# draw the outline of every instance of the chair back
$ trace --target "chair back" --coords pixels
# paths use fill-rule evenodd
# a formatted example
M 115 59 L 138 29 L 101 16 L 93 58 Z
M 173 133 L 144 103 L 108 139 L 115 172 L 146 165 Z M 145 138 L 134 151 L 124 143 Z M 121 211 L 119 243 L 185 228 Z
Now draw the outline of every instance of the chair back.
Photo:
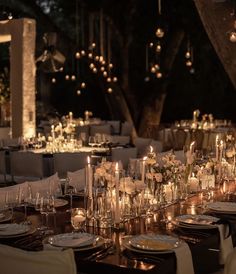
M 0 151 L 0 175 L 1 173 L 4 177 L 4 182 L 6 182 L 6 175 L 7 171 L 6 166 L 6 155 L 5 151 Z
M 40 178 L 40 179 L 44 177 L 43 158 L 42 153 L 24 152 L 18 151 L 14 151 L 10 153 L 10 168 L 13 181 L 15 176 L 19 176 L 27 178 L 27 177 L 36 178 Z
M 134 144 L 137 148 L 138 156 L 140 157 L 144 157 L 142 156 L 146 155 L 149 150 L 149 149 L 152 139 L 148 138 L 137 137 L 136 139 L 135 137 Z
M 75 274 L 77 273 L 73 249 L 68 249 L 63 251 L 55 250 L 31 251 L 27 251 L 1 244 L 0 246 L 1 268 L 1 273 L 8 274 L 18 273 L 31 274 L 43 274 L 41 273 L 50 274 Z
M 202 150 L 203 148 L 204 135 L 204 131 L 199 129 L 195 129 L 197 130 L 193 130 L 191 136 L 191 142 L 195 141 L 195 149 L 198 150 Z
M 80 169 L 84 168 L 87 162 L 87 156 L 91 155 L 89 154 L 91 153 L 83 152 L 77 152 L 73 153 L 67 152 L 63 152 L 65 153 L 55 153 L 53 156 L 54 173 L 57 172 L 58 172 L 58 176 L 61 178 L 66 178 L 67 176 L 67 172 L 73 172 Z
M 173 145 L 173 149 L 176 150 L 182 150 L 184 147 L 186 142 L 187 134 L 184 130 L 185 129 L 173 129 L 172 131 Z
M 137 158 L 137 148 L 135 147 L 132 147 L 128 148 L 113 148 L 111 151 L 112 162 L 113 161 L 121 161 L 124 169 L 126 169 L 128 166 L 130 157 L 131 158 Z
M 107 124 L 111 126 L 111 133 L 112 135 L 116 135 L 120 134 L 120 130 L 121 124 L 120 126 L 120 121 L 112 120 L 110 121 L 106 121 Z
M 127 122 L 122 123 L 121 126 L 121 135 L 124 136 L 130 136 L 132 133 L 133 128 L 132 124 L 126 121 Z
M 122 145 L 126 145 L 130 143 L 130 136 L 113 135 L 112 135 L 111 138 L 111 142 L 114 144 Z
M 92 136 L 96 136 L 94 135 L 98 133 L 100 134 L 104 134 L 111 135 L 111 125 L 107 124 L 103 124 L 105 125 L 91 125 L 90 128 L 90 135 Z

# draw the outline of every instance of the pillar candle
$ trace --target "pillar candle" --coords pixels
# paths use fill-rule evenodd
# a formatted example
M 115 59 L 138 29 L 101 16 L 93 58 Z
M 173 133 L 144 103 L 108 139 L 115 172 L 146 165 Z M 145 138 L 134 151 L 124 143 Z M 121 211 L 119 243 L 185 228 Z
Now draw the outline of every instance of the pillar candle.
M 120 211 L 119 194 L 119 174 L 118 163 L 117 161 L 115 168 L 115 202 L 116 200 L 115 205 L 115 223 L 120 223 Z
M 148 157 L 144 157 L 142 163 L 142 172 L 141 176 L 142 174 L 142 179 L 141 179 L 144 184 L 145 180 L 145 162 L 147 158 Z
M 90 162 L 90 158 L 88 155 L 87 160 L 86 175 L 87 179 L 86 177 L 87 183 L 87 187 L 86 185 L 87 189 L 88 197 L 92 198 L 92 188 L 93 176 L 92 167 Z

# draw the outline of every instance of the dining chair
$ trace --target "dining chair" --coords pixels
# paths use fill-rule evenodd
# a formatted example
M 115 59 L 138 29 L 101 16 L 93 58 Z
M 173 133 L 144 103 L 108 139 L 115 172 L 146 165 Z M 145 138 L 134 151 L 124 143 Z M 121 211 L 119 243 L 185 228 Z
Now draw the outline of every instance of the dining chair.
M 58 172 L 58 176 L 61 178 L 66 178 L 67 176 L 67 172 L 73 172 L 80 169 L 84 168 L 87 162 L 87 158 L 90 154 L 91 153 L 83 152 L 77 152 L 73 153 L 67 152 L 63 152 L 65 153 L 56 153 L 53 155 L 53 159 L 54 173 L 57 172 Z
M 0 272 L 6 274 L 22 274 L 20 273 L 29 274 L 77 274 L 75 259 L 74 258 L 74 253 L 72 249 L 68 249 L 63 251 L 57 250 L 30 251 L 23 250 L 13 247 L 0 244 L 0 248 L 1 268 Z
M 179 128 L 177 129 L 172 129 L 172 133 L 173 147 L 174 150 L 182 150 L 184 147 L 186 142 L 187 134 L 184 129 Z
M 106 125 L 107 124 L 111 126 L 111 133 L 112 135 L 116 135 L 120 134 L 120 130 L 121 124 L 120 126 L 120 121 L 112 120 L 108 120 L 110 121 L 106 121 Z
M 94 135 L 98 133 L 100 134 L 104 134 L 111 135 L 111 125 L 107 124 L 102 124 L 104 125 L 91 125 L 90 128 L 90 135 L 92 136 L 96 136 Z
M 0 151 L 0 174 L 4 175 L 3 176 L 4 183 L 6 184 L 6 176 L 7 172 L 6 163 L 6 152 L 4 151 Z
M 235 274 L 236 270 L 236 249 L 234 249 L 234 251 L 229 254 L 226 260 L 226 262 L 224 266 L 224 272 L 221 274 Z
M 121 134 L 119 135 L 126 136 L 131 136 L 133 128 L 132 124 L 126 121 L 122 123 L 121 126 Z
M 128 148 L 112 148 L 111 153 L 112 162 L 113 161 L 121 161 L 124 169 L 126 169 L 128 166 L 130 157 L 131 158 L 137 158 L 137 148 L 135 147 L 132 147 Z
M 138 137 L 134 139 L 134 144 L 137 148 L 137 152 L 139 157 L 144 157 L 150 149 L 150 145 L 152 140 L 153 139 L 147 138 Z
M 111 143 L 121 145 L 126 145 L 130 143 L 130 136 L 113 135 L 112 135 L 111 138 Z
M 10 153 L 10 172 L 12 177 L 12 181 L 16 181 L 18 183 L 28 180 L 33 181 L 38 179 L 42 179 L 44 176 L 43 157 L 42 153 L 35 153 L 27 151 L 14 151 Z
M 86 126 L 76 126 L 75 129 L 75 135 L 80 138 L 82 137 L 80 136 L 85 136 L 82 138 L 86 139 L 82 141 L 87 141 L 88 138 L 90 133 L 89 134 L 89 129 L 90 129 L 89 125 L 84 125 Z
M 195 141 L 195 149 L 198 150 L 198 151 L 203 149 L 204 133 L 204 131 L 199 129 L 195 129 L 197 130 L 193 130 L 191 134 L 191 142 Z
M 163 151 L 163 143 L 161 141 L 155 140 L 152 139 L 150 145 L 151 146 L 152 146 L 155 153 L 159 153 Z
M 67 173 L 67 177 L 69 180 L 69 185 L 73 186 L 77 191 L 80 191 L 84 189 L 85 185 L 85 169 L 83 168 L 84 169 L 80 169 L 73 172 L 68 171 Z

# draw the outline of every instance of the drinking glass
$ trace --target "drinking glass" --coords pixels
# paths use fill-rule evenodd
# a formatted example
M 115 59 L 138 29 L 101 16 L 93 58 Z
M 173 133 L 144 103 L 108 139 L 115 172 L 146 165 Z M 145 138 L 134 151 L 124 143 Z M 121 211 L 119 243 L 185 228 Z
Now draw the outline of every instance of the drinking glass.
M 46 219 L 46 221 L 45 234 L 49 234 L 53 233 L 53 231 L 49 229 L 49 214 L 55 213 L 55 207 L 54 200 L 54 196 L 50 195 L 45 195 L 47 196 L 42 196 L 40 199 L 40 212 L 42 216 L 45 215 Z
M 71 211 L 71 223 L 74 229 L 74 232 L 82 232 L 84 231 L 84 227 L 86 219 L 86 212 L 84 208 L 73 208 Z

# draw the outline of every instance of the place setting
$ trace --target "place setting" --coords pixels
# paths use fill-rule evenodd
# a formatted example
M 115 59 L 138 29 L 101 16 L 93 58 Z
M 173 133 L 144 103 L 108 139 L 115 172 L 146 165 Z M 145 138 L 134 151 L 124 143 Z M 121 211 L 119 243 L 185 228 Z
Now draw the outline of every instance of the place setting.
M 159 257 L 160 255 L 171 254 L 175 254 L 177 261 L 177 272 L 175 273 L 182 274 L 189 274 L 194 273 L 191 252 L 187 244 L 182 240 L 177 237 L 169 236 L 171 235 L 167 235 L 155 234 L 152 233 L 148 234 L 143 234 L 132 236 L 126 236 L 122 238 L 122 245 L 125 250 L 124 250 L 124 254 L 129 258 L 145 262 L 156 263 L 160 262 L 163 256 Z M 181 259 L 184 256 L 186 259 L 184 264 Z M 130 255 L 131 252 L 136 255 Z M 129 252 L 125 252 L 126 250 Z

